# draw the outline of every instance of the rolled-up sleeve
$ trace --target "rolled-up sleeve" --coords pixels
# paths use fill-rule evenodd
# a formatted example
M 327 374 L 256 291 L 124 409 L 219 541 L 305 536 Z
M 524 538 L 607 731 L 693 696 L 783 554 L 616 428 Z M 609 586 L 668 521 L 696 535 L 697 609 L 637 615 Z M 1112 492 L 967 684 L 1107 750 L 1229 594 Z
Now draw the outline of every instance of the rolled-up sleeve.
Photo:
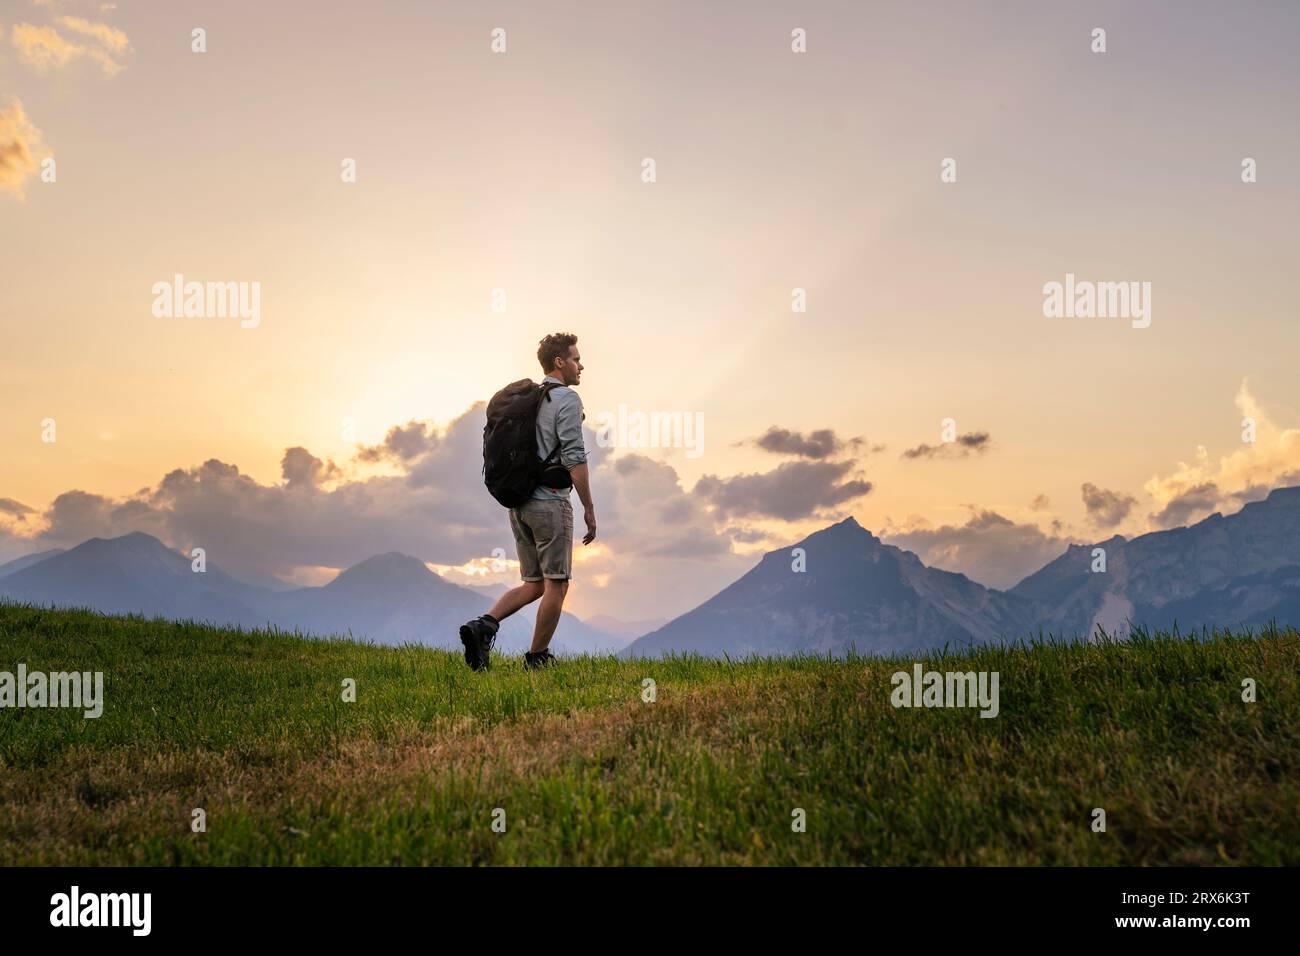
M 586 462 L 587 458 L 582 434 L 583 412 L 581 400 L 576 392 L 569 391 L 563 397 L 556 411 L 556 431 L 560 446 L 560 463 L 568 470 Z

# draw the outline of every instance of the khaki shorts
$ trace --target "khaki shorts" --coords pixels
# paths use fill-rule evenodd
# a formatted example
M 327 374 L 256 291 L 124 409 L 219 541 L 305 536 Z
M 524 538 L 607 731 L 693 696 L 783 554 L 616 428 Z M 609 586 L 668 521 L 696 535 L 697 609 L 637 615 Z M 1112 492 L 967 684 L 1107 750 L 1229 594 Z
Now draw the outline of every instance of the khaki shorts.
M 569 501 L 561 499 L 531 499 L 520 507 L 510 510 L 510 525 L 515 538 L 522 580 L 527 581 L 540 581 L 544 579 L 567 579 L 571 577 L 573 533 L 573 511 Z

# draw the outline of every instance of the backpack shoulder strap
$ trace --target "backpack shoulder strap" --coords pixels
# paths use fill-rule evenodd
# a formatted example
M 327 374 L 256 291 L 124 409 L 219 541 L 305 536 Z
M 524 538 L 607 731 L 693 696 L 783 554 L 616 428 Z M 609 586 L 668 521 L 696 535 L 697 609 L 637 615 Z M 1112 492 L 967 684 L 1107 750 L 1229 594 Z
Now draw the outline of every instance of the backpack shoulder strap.
M 561 387 L 561 383 L 551 382 L 543 382 L 540 387 L 539 406 L 542 399 L 550 401 L 550 392 L 556 388 Z M 552 451 L 542 462 L 542 467 L 546 467 L 552 464 L 552 462 L 558 460 L 561 450 L 560 444 L 557 439 L 556 447 Z

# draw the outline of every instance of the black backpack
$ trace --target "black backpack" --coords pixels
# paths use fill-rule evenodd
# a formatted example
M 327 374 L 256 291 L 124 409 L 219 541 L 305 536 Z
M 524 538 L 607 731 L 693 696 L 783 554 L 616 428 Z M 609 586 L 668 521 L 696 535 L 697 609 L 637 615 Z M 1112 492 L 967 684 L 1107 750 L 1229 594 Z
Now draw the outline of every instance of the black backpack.
M 483 443 L 483 475 L 488 490 L 499 503 L 508 508 L 517 508 L 529 500 L 544 476 L 559 487 L 568 478 L 567 470 L 563 476 L 557 475 L 564 468 L 552 466 L 560 452 L 559 444 L 545 461 L 539 458 L 536 437 L 536 418 L 542 399 L 549 401 L 549 392 L 559 384 L 550 381 L 539 386 L 527 378 L 513 383 L 498 391 L 488 403 Z M 547 468 L 556 473 L 554 481 Z

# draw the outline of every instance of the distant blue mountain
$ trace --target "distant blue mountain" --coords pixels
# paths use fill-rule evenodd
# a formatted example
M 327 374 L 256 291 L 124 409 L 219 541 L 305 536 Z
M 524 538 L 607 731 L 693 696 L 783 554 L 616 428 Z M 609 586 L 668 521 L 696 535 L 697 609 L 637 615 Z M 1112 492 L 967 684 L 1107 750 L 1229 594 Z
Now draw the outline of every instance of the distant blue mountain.
M 695 609 L 631 643 L 625 656 L 652 656 L 672 652 L 695 652 L 707 655 L 866 653 L 894 654 L 1046 635 L 1087 640 L 1102 629 L 1127 635 L 1130 624 L 1162 629 L 1259 628 L 1271 623 L 1300 625 L 1300 487 L 1278 489 L 1229 517 L 1216 514 L 1192 526 L 1144 535 L 1129 541 L 1119 535 L 1093 545 L 1071 545 L 1065 553 L 1006 592 L 985 588 L 963 576 L 926 567 L 915 555 L 884 543 L 849 518 L 785 549 L 768 553 L 752 571 Z M 806 571 L 796 572 L 792 567 L 794 547 L 806 552 Z M 1092 571 L 1096 547 L 1106 552 L 1106 572 Z
M 962 575 L 928 567 L 913 553 L 886 544 L 849 518 L 763 557 L 753 569 L 705 603 L 627 644 L 628 634 L 607 634 L 566 613 L 552 645 L 566 652 L 621 652 L 630 657 L 689 651 L 711 656 L 910 653 L 1048 634 L 1061 638 L 1089 638 L 1101 627 L 1110 633 L 1138 623 L 1152 628 L 1259 627 L 1272 623 L 1300 625 L 1300 487 L 1280 489 L 1228 517 L 1216 514 L 1190 527 L 1072 547 L 1005 593 L 985 587 Z M 494 591 L 457 585 L 442 579 L 417 558 L 391 552 L 362 561 L 322 587 L 275 590 L 238 581 L 209 562 L 205 573 L 193 573 L 190 560 L 148 534 L 135 533 L 112 539 L 91 539 L 69 550 L 31 555 L 0 567 L 0 599 L 247 626 L 271 625 L 318 635 L 343 634 L 387 644 L 409 642 L 459 650 L 458 625 L 489 609 Z M 532 613 L 524 612 L 505 621 L 497 646 L 508 653 L 525 650 L 531 639 Z M 1092 572 L 1094 548 L 1106 550 L 1106 572 Z M 803 549 L 803 570 L 796 570 L 794 548 Z
M 1265 500 L 1246 504 L 1240 511 L 1227 517 L 1216 513 L 1191 526 L 1147 534 L 1128 540 L 1117 536 L 1094 545 L 1070 547 L 1065 553 L 1012 588 L 1008 594 L 1042 605 L 1041 624 L 1055 633 L 1093 634 L 1099 625 L 1108 632 L 1126 627 L 1127 622 L 1163 628 L 1177 621 L 1182 629 L 1208 627 L 1259 627 L 1271 622 L 1300 624 L 1294 601 L 1294 577 L 1300 573 L 1300 486 L 1273 490 Z M 1091 572 L 1095 548 L 1105 549 L 1106 573 Z
M 64 549 L 52 549 L 23 556 L 0 565 L 0 578 L 24 569 L 51 557 L 64 553 Z
M 692 652 L 713 656 L 816 654 L 889 654 L 992 641 L 1004 634 L 1026 633 L 1034 626 L 1035 604 L 986 588 L 961 575 L 926 567 L 913 553 L 883 543 L 850 517 L 787 548 L 768 553 L 753 570 L 697 608 L 633 642 L 624 653 L 628 656 L 653 656 L 668 652 Z M 795 548 L 804 552 L 805 570 L 795 570 Z
M 374 556 L 344 571 L 326 586 L 276 590 L 243 583 L 208 561 L 204 573 L 193 572 L 190 559 L 170 549 L 153 536 L 138 532 L 111 539 L 93 538 L 67 551 L 50 555 L 0 576 L 0 599 L 41 605 L 87 607 L 106 613 L 133 613 L 248 627 L 271 626 L 316 635 L 347 635 L 384 644 L 410 643 L 459 650 L 458 625 L 488 610 L 492 602 L 488 595 L 444 581 L 417 558 L 395 553 Z M 571 653 L 612 651 L 626 643 L 589 627 L 572 615 L 564 614 L 552 646 Z M 506 620 L 496 646 L 504 652 L 521 652 L 531 644 L 532 620 L 531 608 Z

